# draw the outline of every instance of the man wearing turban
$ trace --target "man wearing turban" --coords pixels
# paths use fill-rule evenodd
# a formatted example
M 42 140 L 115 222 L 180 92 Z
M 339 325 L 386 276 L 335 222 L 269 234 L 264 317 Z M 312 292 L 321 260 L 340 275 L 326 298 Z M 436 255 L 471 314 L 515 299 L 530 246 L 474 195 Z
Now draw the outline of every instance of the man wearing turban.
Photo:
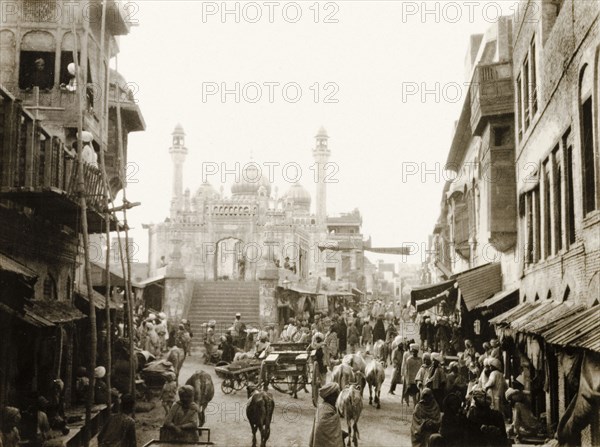
M 331 382 L 320 388 L 319 393 L 323 400 L 317 409 L 309 441 L 309 447 L 339 447 L 343 446 L 341 423 L 335 406 L 337 398 L 340 392 L 340 388 L 337 383 Z
M 180 388 L 178 392 L 180 400 L 172 406 L 166 418 L 164 425 L 164 438 L 161 432 L 161 440 L 169 441 L 190 442 L 199 442 L 199 437 L 197 429 L 199 427 L 198 406 L 193 402 L 194 394 L 194 388 L 188 384 Z
M 505 399 L 505 395 L 507 387 L 506 382 L 501 371 L 502 371 L 502 364 L 497 358 L 489 358 L 488 361 L 491 371 L 488 379 L 484 386 L 484 390 L 489 394 L 492 400 L 491 404 L 492 408 L 504 414 L 507 407 L 507 403 Z

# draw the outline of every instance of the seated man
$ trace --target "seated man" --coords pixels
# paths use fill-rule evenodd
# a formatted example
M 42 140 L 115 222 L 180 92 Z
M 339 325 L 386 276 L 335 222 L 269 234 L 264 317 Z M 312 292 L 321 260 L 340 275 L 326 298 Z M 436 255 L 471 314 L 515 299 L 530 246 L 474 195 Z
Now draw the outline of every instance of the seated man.
M 136 431 L 135 422 L 131 415 L 134 409 L 134 398 L 130 395 L 126 394 L 121 398 L 120 413 L 111 415 L 98 436 L 98 443 L 99 447 L 134 447 L 137 445 L 136 436 Z
M 259 340 L 256 344 L 255 351 L 255 357 L 259 359 L 264 352 L 263 359 L 269 353 L 271 349 L 269 341 L 269 337 L 267 332 L 261 332 L 259 335 Z
M 198 430 L 199 424 L 199 407 L 193 402 L 194 392 L 193 386 L 185 385 L 180 388 L 178 392 L 180 400 L 172 406 L 166 418 L 161 435 L 161 441 L 190 442 L 199 442 Z
M 508 430 L 510 436 L 521 437 L 531 437 L 544 436 L 543 427 L 539 420 L 535 416 L 525 401 L 525 397 L 522 391 L 510 387 L 506 392 L 505 396 L 512 408 L 512 424 Z

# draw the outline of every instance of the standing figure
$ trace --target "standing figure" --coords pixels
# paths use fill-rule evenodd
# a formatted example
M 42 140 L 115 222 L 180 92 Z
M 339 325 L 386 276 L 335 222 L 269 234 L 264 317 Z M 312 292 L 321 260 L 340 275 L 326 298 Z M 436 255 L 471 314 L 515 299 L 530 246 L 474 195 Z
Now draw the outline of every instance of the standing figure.
M 236 313 L 235 318 L 233 324 L 233 331 L 234 343 L 239 349 L 243 349 L 245 344 L 246 334 L 245 329 L 246 329 L 245 325 L 241 320 L 241 313 Z
M 177 384 L 175 380 L 175 373 L 170 372 L 165 375 L 166 379 L 165 383 L 161 391 L 160 398 L 163 408 L 165 411 L 165 417 L 167 416 L 173 404 L 174 404 L 177 393 Z
M 319 394 L 324 401 L 318 406 L 315 417 L 309 440 L 309 447 L 339 447 L 343 446 L 343 442 L 341 424 L 336 408 L 336 401 L 340 392 L 339 384 L 331 382 L 320 388 Z
M 356 319 L 355 322 L 348 327 L 347 336 L 347 340 L 349 347 L 350 353 L 356 353 L 359 343 L 360 333 L 358 327 L 360 323 L 358 319 Z
M 506 382 L 502 373 L 502 363 L 496 358 L 493 357 L 488 360 L 491 372 L 487 381 L 484 385 L 484 390 L 491 396 L 491 408 L 503 414 L 506 412 L 507 407 L 507 403 L 505 400 L 505 395 L 507 387 Z
M 393 352 L 392 361 L 394 368 L 389 393 L 390 394 L 394 395 L 397 384 L 401 382 L 402 371 L 404 352 L 404 346 L 401 342 Z
M 337 329 L 336 331 L 339 338 L 339 351 L 340 355 L 344 355 L 346 353 L 347 345 L 347 339 L 348 329 L 344 318 L 343 316 L 339 318 L 337 325 Z
M 368 321 L 366 321 L 362 328 L 361 341 L 362 348 L 363 346 L 367 352 L 369 352 L 371 348 L 371 346 L 373 342 L 373 331 L 372 327 Z
M 383 322 L 383 315 L 378 315 L 375 325 L 373 329 L 373 342 L 378 342 L 376 341 L 381 340 L 385 341 L 386 333 L 385 328 Z
M 409 345 L 410 354 L 403 363 L 402 368 L 403 384 L 402 397 L 408 407 L 409 403 L 409 397 L 412 396 L 413 402 L 413 406 L 417 405 L 419 391 L 416 380 L 416 377 L 421 367 L 422 362 L 418 355 L 418 346 L 415 342 Z

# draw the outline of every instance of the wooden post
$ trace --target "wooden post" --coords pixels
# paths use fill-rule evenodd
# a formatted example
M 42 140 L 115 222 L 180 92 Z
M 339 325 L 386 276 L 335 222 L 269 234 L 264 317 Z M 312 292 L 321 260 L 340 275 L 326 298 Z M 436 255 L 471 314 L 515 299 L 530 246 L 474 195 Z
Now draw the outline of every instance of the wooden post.
M 78 117 L 77 152 L 77 192 L 79 199 L 81 218 L 83 247 L 84 251 L 85 275 L 89 300 L 90 342 L 89 362 L 88 369 L 89 387 L 86 402 L 86 408 L 84 434 L 83 444 L 89 446 L 91 435 L 90 429 L 91 421 L 91 410 L 94 400 L 94 389 L 95 381 L 94 372 L 96 365 L 97 342 L 96 311 L 93 296 L 92 280 L 89 247 L 89 241 L 87 215 L 87 207 L 84 171 L 82 154 L 83 150 L 82 137 L 83 128 L 84 98 L 87 80 L 87 76 L 81 76 L 81 65 L 77 53 L 77 32 L 74 20 L 72 31 L 74 39 L 73 58 L 75 66 L 77 81 L 77 92 L 79 112 Z M 84 36 L 81 45 L 82 62 L 87 65 L 87 28 L 84 29 Z
M 103 97 L 103 115 L 100 120 L 100 132 L 101 138 L 99 156 L 101 172 L 101 177 L 104 188 L 104 200 L 103 204 L 106 209 L 105 213 L 106 239 L 106 249 L 105 272 L 105 305 L 107 334 L 106 339 L 107 360 L 106 371 L 106 382 L 108 390 L 107 404 L 110 412 L 112 407 L 111 384 L 112 362 L 112 331 L 110 313 L 111 284 L 110 279 L 110 229 L 111 217 L 108 210 L 111 199 L 109 186 L 106 173 L 104 151 L 107 140 L 108 116 L 109 65 L 107 62 L 105 77 L 105 88 Z M 100 42 L 101 51 L 100 56 L 100 62 L 104 67 L 105 59 L 105 50 L 106 6 L 106 0 L 102 0 L 102 10 Z

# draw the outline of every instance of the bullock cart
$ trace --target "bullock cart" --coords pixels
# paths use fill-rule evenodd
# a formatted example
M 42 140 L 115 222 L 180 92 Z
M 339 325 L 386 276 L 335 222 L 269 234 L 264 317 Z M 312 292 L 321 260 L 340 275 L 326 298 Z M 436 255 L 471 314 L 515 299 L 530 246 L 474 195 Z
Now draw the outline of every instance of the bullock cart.
M 246 359 L 226 365 L 215 367 L 215 371 L 218 377 L 222 379 L 221 389 L 224 394 L 229 394 L 236 390 L 242 390 L 249 382 L 256 382 L 258 376 L 261 368 L 261 360 L 257 359 Z

